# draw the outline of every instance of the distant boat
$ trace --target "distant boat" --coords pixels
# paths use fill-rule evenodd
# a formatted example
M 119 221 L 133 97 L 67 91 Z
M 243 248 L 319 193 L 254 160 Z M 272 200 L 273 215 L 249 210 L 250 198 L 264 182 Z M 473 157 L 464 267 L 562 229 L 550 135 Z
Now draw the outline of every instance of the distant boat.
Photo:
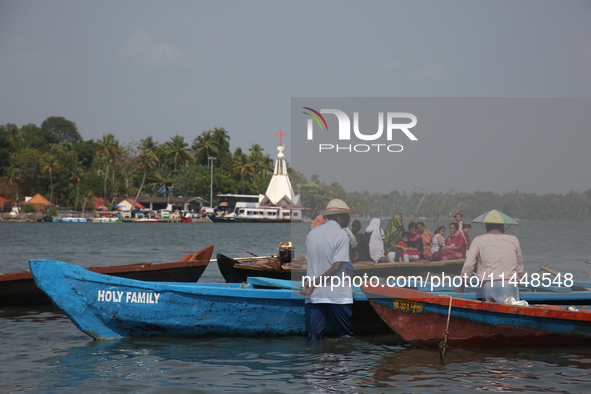
M 136 223 L 159 223 L 159 219 L 153 218 L 140 218 L 138 219 L 134 219 L 133 222 Z
M 209 263 L 213 250 L 213 244 L 187 255 L 177 262 L 156 264 L 144 263 L 85 268 L 88 270 L 114 276 L 130 278 L 147 281 L 188 282 L 197 282 Z M 0 274 L 0 306 L 42 305 L 51 303 L 50 299 L 36 286 L 30 272 L 26 271 Z
M 406 288 L 399 288 L 377 285 L 362 288 L 377 313 L 395 333 L 412 344 L 427 346 L 438 346 L 445 338 L 445 331 L 449 333 L 447 343 L 451 346 L 541 346 L 591 344 L 591 310 L 547 305 L 525 306 L 517 306 L 457 298 L 452 295 L 436 295 Z
M 117 217 L 99 217 L 97 218 L 92 218 L 91 221 L 93 223 L 122 223 L 122 219 Z
M 54 216 L 53 221 L 53 222 L 68 223 L 87 223 L 88 221 L 88 219 L 87 218 L 77 217 L 67 217 L 55 218 Z

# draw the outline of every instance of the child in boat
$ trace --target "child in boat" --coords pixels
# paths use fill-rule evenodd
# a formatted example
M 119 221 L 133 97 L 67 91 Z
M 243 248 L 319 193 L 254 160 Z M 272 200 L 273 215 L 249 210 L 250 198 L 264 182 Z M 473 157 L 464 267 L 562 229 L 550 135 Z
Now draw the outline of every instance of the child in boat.
M 415 250 L 412 251 L 408 249 L 415 249 L 410 247 L 409 246 L 408 241 L 409 243 L 410 233 L 408 232 L 402 232 L 402 239 L 397 245 L 397 251 L 401 254 L 402 260 L 397 260 L 399 261 L 408 262 L 420 259 L 420 252 Z
M 431 249 L 432 253 L 436 253 L 436 252 L 440 251 L 444 243 L 445 226 L 441 225 L 437 228 L 437 229 L 432 242 L 432 247 Z

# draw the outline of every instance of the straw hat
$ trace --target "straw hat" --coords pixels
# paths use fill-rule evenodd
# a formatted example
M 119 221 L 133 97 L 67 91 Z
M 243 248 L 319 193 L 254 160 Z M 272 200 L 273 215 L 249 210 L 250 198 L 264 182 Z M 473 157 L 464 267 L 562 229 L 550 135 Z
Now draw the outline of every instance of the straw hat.
M 358 213 L 358 211 L 350 209 L 347 204 L 343 201 L 339 199 L 332 199 L 327 205 L 326 209 L 318 211 L 321 215 L 326 216 L 340 214 L 345 214 Z

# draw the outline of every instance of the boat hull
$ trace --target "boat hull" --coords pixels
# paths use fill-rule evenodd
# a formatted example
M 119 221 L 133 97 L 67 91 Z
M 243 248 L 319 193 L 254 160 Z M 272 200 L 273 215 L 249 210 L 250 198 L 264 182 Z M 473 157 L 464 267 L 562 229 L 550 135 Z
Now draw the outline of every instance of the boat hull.
M 258 276 L 279 279 L 299 281 L 306 273 L 307 262 L 302 258 L 294 259 L 289 265 L 281 264 L 278 259 L 264 259 L 267 263 L 260 265 L 256 263 L 262 259 L 247 259 L 238 261 L 222 254 L 217 253 L 217 262 L 223 277 L 229 283 L 239 283 L 244 282 L 248 276 Z M 398 277 L 421 276 L 432 275 L 444 273 L 449 276 L 459 275 L 463 266 L 464 260 L 449 260 L 441 262 L 388 263 L 359 262 L 354 264 L 355 275 L 372 277 L 373 276 L 386 278 L 390 276 Z
M 236 336 L 289 335 L 306 335 L 304 300 L 291 297 L 291 290 L 267 290 L 223 284 L 184 284 L 144 282 L 102 275 L 85 270 L 80 267 L 48 260 L 30 260 L 30 266 L 36 284 L 51 297 L 53 302 L 64 311 L 79 329 L 96 339 L 110 339 L 134 336 L 210 336 L 215 335 Z
M 186 256 L 177 262 L 158 264 L 146 263 L 101 267 L 88 267 L 87 270 L 108 275 L 145 281 L 164 282 L 197 282 L 205 270 L 213 252 L 213 244 Z M 27 271 L 4 274 L 0 274 L 0 306 L 30 306 L 51 304 L 51 300 L 35 284 L 31 273 Z
M 448 344 L 459 346 L 539 346 L 591 344 L 591 311 L 583 310 L 575 312 L 568 311 L 566 307 L 548 306 L 523 307 L 455 298 L 447 296 L 436 296 L 410 289 L 366 287 L 364 290 L 376 312 L 393 331 L 410 343 L 426 346 L 437 346 L 444 338 L 449 314 L 449 329 Z M 452 304 L 451 313 L 449 308 L 450 300 Z

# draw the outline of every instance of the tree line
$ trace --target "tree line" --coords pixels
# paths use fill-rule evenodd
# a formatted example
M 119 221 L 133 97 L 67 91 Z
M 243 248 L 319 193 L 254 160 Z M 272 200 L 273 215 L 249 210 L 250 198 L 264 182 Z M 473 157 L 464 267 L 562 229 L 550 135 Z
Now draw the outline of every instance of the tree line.
M 312 175 L 310 182 L 292 169 L 292 178 L 297 179 L 301 187 L 303 205 L 312 209 L 312 217 L 333 198 L 342 198 L 351 208 L 359 211 L 359 216 L 369 218 L 377 217 L 388 218 L 400 213 L 406 218 L 414 218 L 424 220 L 434 220 L 439 213 L 438 221 L 446 220 L 458 212 L 462 213 L 465 219 L 469 221 L 489 210 L 496 209 L 514 218 L 522 220 L 551 221 L 591 221 L 591 189 L 584 191 L 572 191 L 566 194 L 546 194 L 522 193 L 515 191 L 502 194 L 492 192 L 452 193 L 421 191 L 400 192 L 395 190 L 387 194 L 371 194 L 367 192 L 346 192 L 337 182 L 329 184 L 321 183 L 317 175 Z
M 191 141 L 185 141 L 184 137 L 176 135 L 161 144 L 149 136 L 137 142 L 122 145 L 112 133 L 107 133 L 97 140 L 83 140 L 74 122 L 61 117 L 49 117 L 41 125 L 27 124 L 20 128 L 13 124 L 0 125 L 0 196 L 22 202 L 24 197 L 39 193 L 52 202 L 78 210 L 93 210 L 96 198 L 104 198 L 109 204 L 116 197 L 129 197 L 136 200 L 140 195 L 161 196 L 198 196 L 206 199 L 209 195 L 212 170 L 209 166 L 213 163 L 213 194 L 264 194 L 273 173 L 274 161 L 256 142 L 244 153 L 240 147 L 230 152 L 230 133 L 223 128 L 203 131 Z M 491 209 L 497 209 L 515 218 L 526 220 L 586 221 L 591 219 L 591 189 L 584 191 L 572 191 L 567 194 L 548 194 L 542 195 L 514 192 L 499 194 L 491 192 L 455 193 L 435 193 L 416 189 L 410 192 L 393 191 L 387 194 L 348 192 L 338 183 L 323 183 L 316 174 L 307 180 L 301 173 L 287 166 L 295 193 L 301 195 L 302 206 L 309 208 L 308 216 L 313 217 L 333 198 L 343 199 L 363 217 L 389 217 L 401 212 L 405 217 L 434 218 L 438 212 L 441 219 L 459 211 L 469 220 Z
M 240 147 L 230 153 L 230 134 L 223 127 L 204 131 L 191 141 L 185 141 L 184 137 L 176 135 L 161 144 L 149 136 L 137 142 L 122 145 L 112 133 L 103 134 L 102 139 L 83 141 L 75 123 L 62 117 L 49 117 L 39 127 L 31 123 L 20 128 L 13 124 L 0 125 L 0 196 L 22 202 L 23 197 L 39 193 L 52 202 L 78 210 L 93 210 L 96 198 L 104 198 L 107 203 L 111 203 L 115 197 L 129 197 L 135 200 L 139 195 L 162 196 L 209 196 L 212 170 L 209 166 L 213 164 L 213 193 L 264 194 L 273 172 L 273 160 L 259 144 L 255 143 L 244 153 Z

